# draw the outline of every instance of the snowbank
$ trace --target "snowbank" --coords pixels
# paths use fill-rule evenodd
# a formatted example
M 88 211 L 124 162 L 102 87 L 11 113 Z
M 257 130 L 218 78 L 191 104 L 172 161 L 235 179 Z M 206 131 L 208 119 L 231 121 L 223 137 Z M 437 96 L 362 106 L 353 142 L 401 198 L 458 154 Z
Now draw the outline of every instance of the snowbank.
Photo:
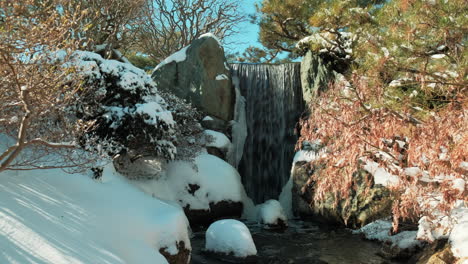
M 256 248 L 249 230 L 246 225 L 239 221 L 227 219 L 215 222 L 210 226 L 206 232 L 206 242 L 205 246 L 206 250 L 213 251 L 219 253 L 232 254 L 237 257 L 246 257 L 258 254 Z
M 50 170 L 19 172 L 4 172 L 0 174 L 0 263 L 38 263 L 42 264 L 97 263 L 109 264 L 128 263 L 168 263 L 158 251 L 161 247 L 171 254 L 178 253 L 176 242 L 184 242 L 186 247 L 190 248 L 188 233 L 188 221 L 180 208 L 147 196 L 129 184 L 109 165 L 104 171 L 102 182 L 97 182 L 86 175 L 78 174 L 67 174 L 59 170 Z
M 265 225 L 266 228 L 271 227 L 277 226 L 283 224 L 287 225 L 287 218 L 281 205 L 277 200 L 269 200 L 264 203 L 257 206 L 257 222 L 261 224 Z

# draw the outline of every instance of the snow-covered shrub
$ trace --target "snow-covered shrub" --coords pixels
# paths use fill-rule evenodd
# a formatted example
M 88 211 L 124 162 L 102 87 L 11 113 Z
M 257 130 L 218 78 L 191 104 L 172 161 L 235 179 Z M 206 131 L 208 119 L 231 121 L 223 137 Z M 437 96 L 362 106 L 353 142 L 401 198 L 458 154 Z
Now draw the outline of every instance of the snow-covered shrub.
M 206 232 L 206 242 L 205 246 L 206 250 L 226 254 L 232 254 L 236 257 L 246 257 L 258 254 L 257 250 L 249 230 L 245 224 L 236 220 L 226 219 L 228 220 L 221 220 L 216 222 L 211 225 Z
M 74 105 L 70 106 L 68 110 L 76 114 L 77 118 L 85 122 L 93 121 L 93 125 L 87 128 L 86 133 L 82 138 L 81 143 L 87 148 L 97 148 L 90 146 L 89 142 L 109 142 L 105 151 L 115 152 L 121 149 L 131 149 L 138 150 L 138 152 L 161 156 L 171 159 L 175 157 L 176 149 L 174 142 L 176 138 L 174 129 L 176 124 L 166 102 L 157 92 L 155 84 L 145 72 L 129 64 L 116 61 L 103 59 L 100 55 L 91 52 L 77 51 L 72 54 L 70 60 L 63 65 L 74 68 L 74 73 L 68 76 L 71 81 L 82 80 L 84 91 Z

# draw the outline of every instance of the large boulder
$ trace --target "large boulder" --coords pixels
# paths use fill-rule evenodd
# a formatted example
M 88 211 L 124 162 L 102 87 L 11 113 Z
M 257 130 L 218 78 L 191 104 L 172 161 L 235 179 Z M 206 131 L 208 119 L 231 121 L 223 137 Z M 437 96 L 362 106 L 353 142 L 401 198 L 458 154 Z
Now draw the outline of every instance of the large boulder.
M 390 215 L 392 200 L 390 192 L 387 188 L 381 185 L 373 183 L 373 177 L 367 172 L 363 170 L 356 171 L 353 175 L 353 184 L 351 193 L 349 197 L 340 199 L 336 204 L 333 193 L 328 194 L 323 201 L 313 201 L 315 183 L 311 177 L 317 170 L 307 162 L 300 162 L 294 164 L 293 172 L 292 203 L 294 213 L 303 217 L 312 217 L 317 220 L 353 228 L 358 228 L 376 220 Z M 367 185 L 371 182 L 371 186 Z
M 303 97 L 306 102 L 307 103 L 311 102 L 321 92 L 322 92 L 328 88 L 329 82 L 333 81 L 335 76 L 331 63 L 327 62 L 320 56 L 309 50 L 302 59 L 301 64 L 301 81 L 303 93 Z
M 215 37 L 211 35 L 205 35 L 196 40 L 189 46 L 168 58 L 156 67 L 152 75 L 152 77 L 158 85 L 159 89 L 163 90 L 167 89 L 179 97 L 185 99 L 201 111 L 214 117 L 227 121 L 232 120 L 235 100 L 235 93 L 232 84 L 230 71 L 225 56 L 223 48 Z

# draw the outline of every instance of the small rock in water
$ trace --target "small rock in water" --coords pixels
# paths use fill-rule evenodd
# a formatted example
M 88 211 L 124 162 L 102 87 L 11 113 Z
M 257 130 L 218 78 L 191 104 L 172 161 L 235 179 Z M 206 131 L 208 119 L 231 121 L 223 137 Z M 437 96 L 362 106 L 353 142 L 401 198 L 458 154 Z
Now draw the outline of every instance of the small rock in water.
M 254 256 L 258 253 L 249 230 L 245 224 L 236 220 L 228 219 L 226 220 L 221 220 L 211 224 L 206 233 L 206 240 L 205 247 L 206 251 L 221 254 L 228 256 L 230 255 L 239 258 L 246 258 L 250 256 Z

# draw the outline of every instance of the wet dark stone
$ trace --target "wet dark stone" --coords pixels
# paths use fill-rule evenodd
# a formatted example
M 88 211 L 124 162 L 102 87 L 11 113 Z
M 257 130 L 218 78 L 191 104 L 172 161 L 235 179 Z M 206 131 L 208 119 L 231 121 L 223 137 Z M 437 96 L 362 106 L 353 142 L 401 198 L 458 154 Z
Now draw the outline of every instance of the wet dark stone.
M 223 219 L 236 218 L 240 218 L 242 214 L 243 206 L 242 202 L 222 201 L 217 203 L 210 203 L 210 210 L 192 210 L 189 205 L 184 208 L 184 211 L 189 221 L 192 228 L 201 226 L 206 227 L 212 223 L 218 220 Z

